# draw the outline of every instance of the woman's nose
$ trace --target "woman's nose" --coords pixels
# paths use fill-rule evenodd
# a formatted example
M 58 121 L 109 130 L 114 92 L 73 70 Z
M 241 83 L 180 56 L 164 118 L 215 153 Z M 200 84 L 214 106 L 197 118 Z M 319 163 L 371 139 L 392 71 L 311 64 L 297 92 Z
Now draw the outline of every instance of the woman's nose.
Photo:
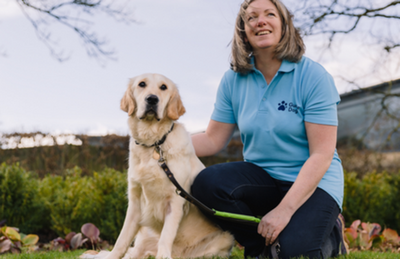
M 266 23 L 266 17 L 265 17 L 261 15 L 258 17 L 257 26 L 260 27 L 266 25 L 267 21 Z

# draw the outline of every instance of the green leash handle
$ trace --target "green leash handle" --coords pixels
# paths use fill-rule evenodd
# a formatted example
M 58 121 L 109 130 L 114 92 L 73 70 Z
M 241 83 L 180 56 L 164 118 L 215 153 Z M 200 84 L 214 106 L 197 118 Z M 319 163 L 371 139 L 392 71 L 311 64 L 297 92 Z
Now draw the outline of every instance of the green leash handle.
M 245 215 L 232 213 L 216 211 L 215 209 L 211 209 L 215 212 L 214 215 L 215 216 L 217 216 L 226 218 L 230 218 L 234 219 L 243 220 L 245 221 L 258 223 L 262 220 L 256 217 Z

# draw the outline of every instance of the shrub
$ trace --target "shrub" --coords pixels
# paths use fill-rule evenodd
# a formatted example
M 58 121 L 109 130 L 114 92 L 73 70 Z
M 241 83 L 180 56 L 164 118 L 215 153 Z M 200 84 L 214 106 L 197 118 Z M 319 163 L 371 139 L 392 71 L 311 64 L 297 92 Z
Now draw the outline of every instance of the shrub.
M 48 213 L 42 199 L 38 194 L 38 180 L 33 177 L 33 175 L 23 169 L 18 164 L 7 166 L 4 162 L 0 166 L 0 220 L 4 219 L 7 221 L 7 225 L 16 226 L 24 233 L 33 233 L 46 226 L 46 219 L 48 219 Z
M 115 241 L 122 226 L 127 206 L 126 189 L 127 189 L 126 174 L 117 171 L 112 169 L 106 169 L 100 172 L 93 173 L 93 176 L 81 176 L 82 172 L 80 168 L 76 167 L 71 170 L 67 170 L 65 176 L 47 176 L 41 181 L 40 188 L 40 195 L 46 199 L 45 204 L 51 215 L 51 229 L 61 236 L 80 229 L 84 223 L 91 222 L 97 226 L 101 231 L 101 238 L 112 242 Z
M 373 172 L 365 175 L 360 179 L 358 178 L 356 173 L 345 173 L 345 190 L 343 210 L 343 214 L 346 218 L 346 222 L 352 222 L 358 219 L 362 219 L 365 222 L 375 222 L 385 227 L 389 227 L 400 231 L 400 204 L 398 200 L 400 196 L 400 174 L 378 173 Z

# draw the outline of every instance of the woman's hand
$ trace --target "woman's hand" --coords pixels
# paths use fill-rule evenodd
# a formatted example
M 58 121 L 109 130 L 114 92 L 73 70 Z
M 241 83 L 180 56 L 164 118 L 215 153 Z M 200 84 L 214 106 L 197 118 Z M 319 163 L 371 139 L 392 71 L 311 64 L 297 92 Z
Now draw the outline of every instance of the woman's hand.
M 287 212 L 281 210 L 278 205 L 278 207 L 272 210 L 264 216 L 258 226 L 258 233 L 264 237 L 266 242 L 266 246 L 273 244 L 279 235 L 289 222 L 291 218 L 291 214 Z

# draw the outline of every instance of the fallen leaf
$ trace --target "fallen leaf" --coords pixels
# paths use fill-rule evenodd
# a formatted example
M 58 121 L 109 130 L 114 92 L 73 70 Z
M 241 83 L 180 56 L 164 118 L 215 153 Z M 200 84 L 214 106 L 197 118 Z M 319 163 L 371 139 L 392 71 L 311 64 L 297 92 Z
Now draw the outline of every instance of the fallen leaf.
M 388 228 L 386 229 L 382 232 L 382 234 L 386 240 L 387 241 L 389 241 L 397 243 L 399 238 L 399 236 L 396 230 L 395 230 Z
M 0 254 L 10 250 L 12 245 L 12 242 L 8 239 L 6 239 L 0 242 Z

